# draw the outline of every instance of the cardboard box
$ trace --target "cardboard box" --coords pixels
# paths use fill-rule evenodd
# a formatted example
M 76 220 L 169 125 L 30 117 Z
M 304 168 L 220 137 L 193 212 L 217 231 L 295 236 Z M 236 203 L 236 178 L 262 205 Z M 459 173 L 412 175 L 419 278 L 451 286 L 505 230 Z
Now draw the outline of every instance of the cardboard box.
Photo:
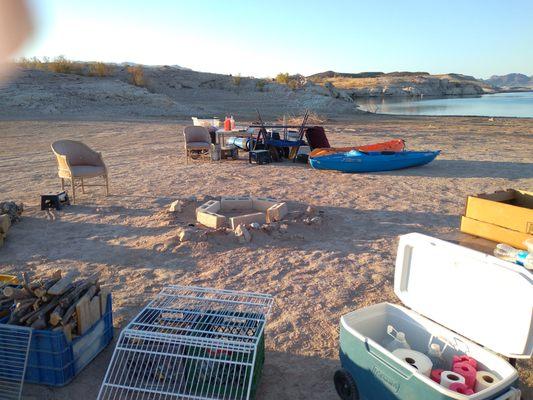
M 482 194 L 474 196 L 468 196 L 465 213 L 461 220 L 461 231 L 467 233 L 501 243 L 506 243 L 518 248 L 525 249 L 524 241 L 533 237 L 533 193 L 517 190 L 510 189 L 489 194 Z
M 481 221 L 479 221 L 463 216 L 461 220 L 461 231 L 472 235 L 490 240 L 499 243 L 505 243 L 520 249 L 527 249 L 523 242 L 527 239 L 533 238 L 533 236 Z
M 510 189 L 505 191 L 500 191 L 490 194 L 482 194 L 475 196 L 468 196 L 465 214 L 466 217 L 531 235 L 533 234 L 533 193 Z

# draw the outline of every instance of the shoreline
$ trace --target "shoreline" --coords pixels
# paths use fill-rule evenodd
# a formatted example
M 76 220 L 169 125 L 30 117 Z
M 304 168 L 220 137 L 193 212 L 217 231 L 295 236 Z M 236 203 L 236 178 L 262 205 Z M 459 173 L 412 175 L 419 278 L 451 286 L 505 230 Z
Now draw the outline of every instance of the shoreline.
M 433 114 L 411 113 L 400 114 L 395 112 L 388 113 L 377 111 L 370 111 L 364 108 L 374 107 L 378 110 L 382 106 L 403 104 L 406 108 L 419 102 L 422 108 L 425 101 L 438 100 L 450 101 L 462 99 L 480 99 L 486 96 L 494 96 L 499 94 L 512 93 L 533 93 L 533 89 L 525 91 L 515 91 L 491 93 L 487 93 L 480 95 L 454 96 L 409 96 L 371 97 L 359 98 L 364 101 L 359 103 L 355 100 L 357 110 L 367 113 L 383 115 L 394 115 L 398 116 L 402 115 L 434 117 L 465 117 L 496 118 L 509 118 L 516 119 L 518 118 L 533 119 L 533 112 L 527 116 L 514 116 L 494 115 L 482 114 L 484 115 L 461 114 Z M 476 107 L 476 102 L 469 107 L 472 108 Z M 454 105 L 453 102 L 449 102 L 453 110 Z M 490 105 L 483 108 L 490 109 Z M 445 104 L 440 107 L 446 107 Z M 526 97 L 526 101 L 530 98 Z M 512 105 L 508 108 L 512 109 Z M 500 107 L 496 107 L 498 110 Z
M 451 98 L 449 99 L 458 98 L 477 98 L 481 97 L 485 95 L 493 95 L 503 93 L 514 93 L 533 92 L 533 88 L 523 89 L 525 90 L 511 90 L 513 89 L 505 90 L 501 90 L 472 95 L 410 95 L 396 96 L 392 95 L 388 96 L 380 95 L 382 96 L 357 96 L 353 99 L 402 99 L 407 98 L 411 99 L 418 98 L 428 98 L 432 99 Z
M 153 123 L 186 125 L 190 123 L 192 126 L 191 116 L 183 116 L 169 117 L 165 116 L 143 117 L 117 117 L 83 116 L 78 117 L 60 116 L 55 115 L 47 117 L 39 116 L 32 117 L 24 116 L 4 116 L 0 115 L 0 122 L 10 123 L 8 122 L 54 122 L 77 123 L 142 123 L 149 124 Z M 326 121 L 318 125 L 328 125 L 342 123 L 358 122 L 360 120 L 375 119 L 377 123 L 382 119 L 397 119 L 402 121 L 411 120 L 437 119 L 442 118 L 451 119 L 456 118 L 465 119 L 475 119 L 484 120 L 488 118 L 497 118 L 501 120 L 509 119 L 514 121 L 521 120 L 530 121 L 533 117 L 521 117 L 473 115 L 432 115 L 375 113 L 362 110 L 358 110 L 354 113 L 345 113 L 326 116 Z M 254 118 L 244 117 L 238 120 L 238 124 L 248 124 L 253 122 Z M 238 113 L 234 115 L 238 118 Z

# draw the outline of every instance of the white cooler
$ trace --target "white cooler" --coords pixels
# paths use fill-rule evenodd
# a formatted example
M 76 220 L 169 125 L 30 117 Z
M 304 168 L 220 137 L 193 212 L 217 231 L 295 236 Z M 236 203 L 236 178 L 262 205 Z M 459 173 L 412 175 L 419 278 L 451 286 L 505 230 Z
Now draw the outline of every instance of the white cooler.
M 512 358 L 530 358 L 533 351 L 533 275 L 522 267 L 486 254 L 418 233 L 412 233 L 400 237 L 395 269 L 394 292 L 407 308 L 387 303 L 383 303 L 360 309 L 342 316 L 340 324 L 340 355 L 342 367 L 335 375 L 335 385 L 342 399 L 502 399 L 515 400 L 520 398 L 517 370 L 497 353 Z M 448 344 L 442 356 L 450 367 L 453 356 L 465 354 L 477 360 L 479 369 L 495 374 L 500 381 L 488 388 L 468 396 L 450 390 L 440 385 L 385 349 L 385 345 L 389 337 L 386 332 L 389 324 L 404 333 L 412 349 L 427 354 L 428 343 Z

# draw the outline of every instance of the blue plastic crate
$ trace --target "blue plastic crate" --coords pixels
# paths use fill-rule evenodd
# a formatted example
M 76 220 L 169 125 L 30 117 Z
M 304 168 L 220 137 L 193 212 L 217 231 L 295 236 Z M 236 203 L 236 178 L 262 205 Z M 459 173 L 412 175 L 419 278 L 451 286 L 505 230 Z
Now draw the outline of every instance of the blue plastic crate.
M 62 386 L 67 384 L 113 340 L 112 297 L 109 293 L 105 315 L 83 335 L 68 343 L 64 333 L 50 330 L 33 330 L 24 382 L 54 386 Z

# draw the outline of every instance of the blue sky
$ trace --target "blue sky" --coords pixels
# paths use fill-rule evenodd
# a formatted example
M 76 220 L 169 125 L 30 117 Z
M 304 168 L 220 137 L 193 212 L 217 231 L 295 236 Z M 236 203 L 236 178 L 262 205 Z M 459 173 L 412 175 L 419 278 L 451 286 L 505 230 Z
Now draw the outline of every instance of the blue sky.
M 432 73 L 458 72 L 484 78 L 491 75 L 519 72 L 533 76 L 533 0 L 394 1 L 294 0 L 205 0 L 175 1 L 153 0 L 31 0 L 37 24 L 36 34 L 23 50 L 20 55 L 53 57 L 60 55 L 77 60 L 96 60 L 110 62 L 133 62 L 156 65 L 179 65 L 202 71 L 260 76 L 273 76 L 280 72 L 310 74 L 327 70 L 344 72 L 379 71 L 426 71 Z

